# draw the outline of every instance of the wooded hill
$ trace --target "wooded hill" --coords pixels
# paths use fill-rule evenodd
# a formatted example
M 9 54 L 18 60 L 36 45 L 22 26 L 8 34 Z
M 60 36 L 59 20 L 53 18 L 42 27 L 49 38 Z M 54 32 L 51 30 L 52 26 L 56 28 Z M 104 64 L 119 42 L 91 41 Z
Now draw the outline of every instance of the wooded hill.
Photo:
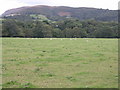
M 36 19 L 36 18 L 29 16 L 32 15 L 43 15 L 49 19 L 55 21 L 62 20 L 66 18 L 75 18 L 80 20 L 84 20 L 93 19 L 99 21 L 117 21 L 118 19 L 118 11 L 116 10 L 101 9 L 93 8 L 80 7 L 78 8 L 69 7 L 61 6 L 51 6 L 40 5 L 36 6 L 28 7 L 23 7 L 9 10 L 5 12 L 2 16 L 2 17 L 11 18 L 15 18 L 21 20 L 29 20 Z
M 26 7 L 25 7 L 14 9 L 9 10 L 5 12 L 2 16 L 3 19 L 2 24 L 2 36 L 5 37 L 26 37 L 45 38 L 118 38 L 118 14 L 117 10 L 100 9 L 92 8 L 87 8 L 83 7 L 79 8 L 65 7 L 66 6 L 55 7 L 39 5 L 40 6 Z

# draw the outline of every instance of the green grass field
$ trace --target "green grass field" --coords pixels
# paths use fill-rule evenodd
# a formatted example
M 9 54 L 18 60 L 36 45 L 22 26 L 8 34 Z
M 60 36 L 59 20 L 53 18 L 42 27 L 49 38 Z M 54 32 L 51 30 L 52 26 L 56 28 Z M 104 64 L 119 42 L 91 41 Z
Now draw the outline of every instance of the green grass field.
M 2 50 L 3 48 L 2 55 L 3 60 L 2 67 L 2 72 L 3 70 L 2 76 L 3 88 L 118 88 L 118 39 L 91 39 L 93 38 L 86 39 L 82 38 L 76 39 L 70 39 L 68 38 L 64 39 L 58 38 L 60 39 L 53 39 L 45 38 L 41 39 L 13 38 L 3 38 L 2 41 Z

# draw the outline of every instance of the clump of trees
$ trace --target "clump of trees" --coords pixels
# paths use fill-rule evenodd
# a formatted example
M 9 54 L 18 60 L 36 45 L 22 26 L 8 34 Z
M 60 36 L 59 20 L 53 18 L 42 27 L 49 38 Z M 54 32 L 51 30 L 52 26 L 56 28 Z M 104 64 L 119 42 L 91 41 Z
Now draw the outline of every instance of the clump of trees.
M 116 22 L 106 22 L 91 20 L 87 20 L 81 21 L 76 19 L 68 18 L 68 19 L 57 21 L 27 21 L 23 21 L 12 19 L 4 19 L 2 22 L 2 37 L 27 37 L 44 38 L 117 38 L 118 36 L 118 23 Z

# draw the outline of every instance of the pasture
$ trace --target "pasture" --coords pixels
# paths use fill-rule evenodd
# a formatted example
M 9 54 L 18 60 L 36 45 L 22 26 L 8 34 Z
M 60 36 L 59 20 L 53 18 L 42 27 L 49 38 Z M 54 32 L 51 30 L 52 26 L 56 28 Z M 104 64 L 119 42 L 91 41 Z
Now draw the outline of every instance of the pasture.
M 118 39 L 106 39 L 82 38 L 73 39 L 67 38 L 55 38 L 51 39 L 47 38 L 2 38 L 2 87 L 5 88 L 117 88 L 118 86 Z

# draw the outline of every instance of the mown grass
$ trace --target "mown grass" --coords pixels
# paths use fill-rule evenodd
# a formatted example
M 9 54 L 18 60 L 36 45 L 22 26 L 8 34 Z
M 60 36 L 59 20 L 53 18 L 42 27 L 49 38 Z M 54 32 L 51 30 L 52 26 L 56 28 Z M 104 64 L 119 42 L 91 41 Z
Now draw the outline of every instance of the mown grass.
M 2 71 L 3 71 L 2 75 L 3 83 L 3 88 L 117 88 L 118 86 L 118 40 L 116 39 L 91 39 L 93 38 L 86 39 L 82 38 L 76 39 L 72 39 L 72 40 L 68 38 L 64 39 L 58 39 L 54 38 L 54 39 L 45 38 L 41 39 L 23 38 L 3 38 L 2 41 L 2 45 L 3 51 L 2 55 L 3 59 Z

